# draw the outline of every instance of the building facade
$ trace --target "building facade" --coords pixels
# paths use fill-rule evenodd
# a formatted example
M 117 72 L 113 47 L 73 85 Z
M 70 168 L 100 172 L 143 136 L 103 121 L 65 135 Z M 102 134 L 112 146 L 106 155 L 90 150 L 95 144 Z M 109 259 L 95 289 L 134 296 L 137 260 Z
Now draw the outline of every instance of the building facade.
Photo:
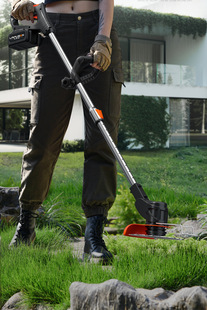
M 146 7 L 142 10 L 115 7 L 115 23 L 117 27 L 121 45 L 125 80 L 125 85 L 122 89 L 122 95 L 135 96 L 160 97 L 166 100 L 171 121 L 170 128 L 170 135 L 166 147 L 187 146 L 207 146 L 207 109 L 206 105 L 207 93 L 207 61 L 206 52 L 207 48 L 206 19 L 201 8 L 201 16 L 187 17 L 177 14 L 180 7 L 180 2 L 174 2 L 172 8 L 169 4 L 164 6 L 161 0 L 161 7 L 158 3 Z M 11 50 L 3 44 L 0 48 L 0 106 L 1 140 L 24 140 L 28 139 L 30 108 L 30 95 L 28 91 L 29 78 L 31 74 L 35 49 L 20 51 Z M 66 140 L 84 139 L 84 123 L 81 99 L 77 92 L 75 99 L 71 122 L 65 136 Z M 21 126 L 12 128 L 12 112 L 20 110 Z M 190 26 L 184 31 L 188 23 L 196 28 L 196 33 L 190 30 Z M 133 22 L 128 19 L 128 23 L 124 24 L 124 17 L 133 17 Z M 188 7 L 199 3 L 192 0 L 188 3 Z M 145 18 L 143 23 L 139 24 L 140 18 Z M 151 20 L 146 23 L 151 15 Z M 18 113 L 13 114 L 18 118 Z M 124 15 L 120 19 L 120 13 Z M 176 29 L 176 17 L 178 25 Z

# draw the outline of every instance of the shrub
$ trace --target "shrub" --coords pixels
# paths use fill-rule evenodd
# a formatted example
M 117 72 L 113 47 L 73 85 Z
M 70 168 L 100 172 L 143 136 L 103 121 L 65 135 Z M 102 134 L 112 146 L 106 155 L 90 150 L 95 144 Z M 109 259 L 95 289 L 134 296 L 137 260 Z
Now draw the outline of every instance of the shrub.
M 65 140 L 65 142 L 64 140 L 61 148 L 61 152 L 82 152 L 84 149 L 84 140 L 77 140 L 71 141 Z
M 117 217 L 116 226 L 119 228 L 123 228 L 128 225 L 133 223 L 137 223 L 146 222 L 143 218 L 138 212 L 135 206 L 135 200 L 134 196 L 130 193 L 130 189 L 125 186 L 120 185 L 122 186 L 118 189 L 118 193 L 115 202 L 113 206 L 110 210 L 109 213 L 109 217 Z
M 170 118 L 168 113 L 166 112 L 167 104 L 165 98 L 159 98 L 140 96 L 132 96 L 122 95 L 122 112 L 120 126 L 120 130 L 124 131 L 129 136 L 126 138 L 131 139 L 133 147 L 142 144 L 145 149 L 156 148 L 164 147 L 168 138 L 169 132 L 170 132 L 169 125 Z

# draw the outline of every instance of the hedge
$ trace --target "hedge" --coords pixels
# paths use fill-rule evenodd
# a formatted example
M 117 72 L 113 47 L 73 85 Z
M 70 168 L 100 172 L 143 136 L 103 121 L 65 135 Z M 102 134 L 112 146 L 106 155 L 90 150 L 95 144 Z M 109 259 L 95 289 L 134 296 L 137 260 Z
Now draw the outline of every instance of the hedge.
M 122 110 L 121 116 L 120 129 L 125 132 L 126 138 L 131 144 L 134 147 L 140 144 L 146 149 L 164 147 L 168 139 L 168 136 L 170 132 L 170 116 L 166 111 L 167 107 L 166 98 L 160 98 L 140 96 L 133 96 L 123 95 L 121 104 Z
M 180 35 L 193 35 L 193 39 L 198 36 L 203 37 L 206 33 L 207 23 L 205 19 L 179 15 L 175 14 L 154 12 L 150 10 L 136 9 L 129 8 L 118 6 L 116 6 L 114 12 L 114 22 L 117 29 L 119 35 L 130 35 L 132 29 L 139 29 L 144 30 L 145 26 L 151 33 L 153 25 L 161 24 L 165 27 L 170 27 L 172 35 L 178 34 Z

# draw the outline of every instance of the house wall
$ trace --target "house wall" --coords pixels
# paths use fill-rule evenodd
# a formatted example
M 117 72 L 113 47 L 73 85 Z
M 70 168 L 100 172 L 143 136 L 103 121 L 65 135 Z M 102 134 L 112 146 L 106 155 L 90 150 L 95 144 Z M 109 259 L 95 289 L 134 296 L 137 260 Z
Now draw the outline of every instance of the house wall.
M 169 97 L 180 98 L 198 98 L 207 99 L 207 59 L 206 55 L 207 47 L 207 34 L 205 37 L 193 39 L 192 36 L 185 36 L 179 37 L 179 35 L 172 36 L 169 29 L 157 29 L 162 27 L 158 26 L 154 31 L 157 37 L 160 33 L 159 37 L 166 42 L 166 63 L 174 65 L 187 65 L 196 67 L 196 80 L 198 87 L 185 87 L 174 85 L 135 83 L 125 83 L 127 86 L 122 88 L 122 94 L 132 95 L 157 96 L 169 98 Z M 65 140 L 84 139 L 84 122 L 82 106 L 80 96 L 77 92 L 75 99 L 71 120 L 69 127 L 64 138 Z M 184 15 L 187 11 L 180 11 L 180 7 L 181 3 L 178 1 L 173 1 L 173 6 L 169 6 L 170 2 L 168 1 L 163 5 L 165 1 L 160 1 L 160 5 L 156 4 L 145 8 L 165 13 L 170 12 Z M 21 106 L 23 102 L 29 105 L 30 100 L 30 96 L 27 92 L 27 88 L 19 90 L 15 89 L 13 90 L 5 91 L 4 95 L 11 93 L 13 98 L 18 98 Z M 207 0 L 192 0 L 188 2 L 188 10 L 191 6 L 191 11 L 194 12 L 192 7 L 197 8 L 199 4 L 207 5 Z M 204 13 L 207 18 L 207 10 L 201 9 L 197 16 L 205 17 L 201 14 Z M 142 35 L 147 38 L 149 37 L 149 33 L 147 32 Z M 3 92 L 1 92 L 0 105 L 1 108 L 1 98 L 3 98 Z M 12 102 L 9 98 L 7 103 Z M 18 95 L 15 91 L 19 91 Z M 190 15 L 189 13 L 185 15 Z
M 192 67 L 195 67 L 196 71 L 196 82 L 198 86 L 207 86 L 207 59 L 206 55 L 207 45 L 207 36 L 200 38 L 199 36 L 195 39 L 191 36 L 183 36 L 175 35 L 174 37 L 170 36 L 165 37 L 166 45 L 166 63 L 169 64 L 184 65 L 188 65 Z
M 76 93 L 75 99 L 72 112 L 70 123 L 64 138 L 64 140 L 69 140 L 71 141 L 76 140 L 80 140 L 84 139 L 84 117 L 83 113 L 82 102 L 79 93 Z

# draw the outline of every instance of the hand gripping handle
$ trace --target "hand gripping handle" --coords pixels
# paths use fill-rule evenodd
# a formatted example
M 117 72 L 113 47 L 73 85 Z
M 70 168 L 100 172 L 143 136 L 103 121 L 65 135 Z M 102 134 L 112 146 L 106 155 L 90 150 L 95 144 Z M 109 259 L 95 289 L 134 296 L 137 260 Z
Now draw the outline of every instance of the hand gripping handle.
M 29 25 L 19 25 L 19 21 L 17 20 L 12 16 L 10 18 L 10 22 L 13 29 L 13 30 L 22 29 L 28 29 L 35 30 L 44 34 L 44 35 L 48 35 L 50 32 L 54 32 L 53 24 L 51 22 L 46 12 L 44 3 L 39 3 L 41 4 L 34 5 L 34 17 L 36 21 L 37 22 L 32 23 Z

